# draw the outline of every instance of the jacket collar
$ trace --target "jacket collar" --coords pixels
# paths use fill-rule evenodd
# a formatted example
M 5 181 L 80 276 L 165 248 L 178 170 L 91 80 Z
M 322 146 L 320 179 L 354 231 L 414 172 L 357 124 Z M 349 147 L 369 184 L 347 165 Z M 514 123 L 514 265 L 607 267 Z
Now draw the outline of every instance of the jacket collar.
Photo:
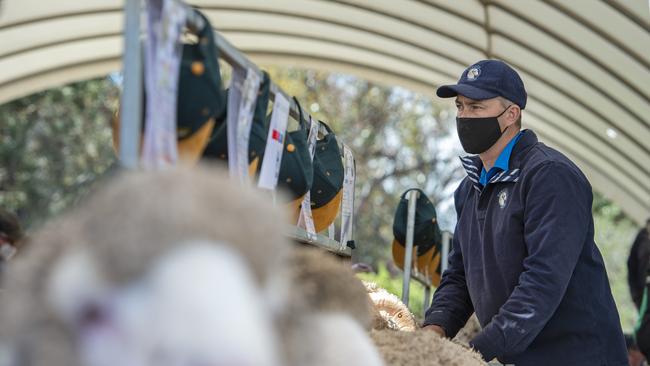
M 518 142 L 515 145 L 510 156 L 509 169 L 503 171 L 493 176 L 488 183 L 517 182 L 521 173 L 520 166 L 526 153 L 532 146 L 538 142 L 537 135 L 531 130 L 523 130 Z M 477 154 L 473 156 L 459 157 L 470 181 L 472 181 L 474 188 L 481 192 L 483 188 L 479 181 L 480 173 L 483 167 L 482 162 Z

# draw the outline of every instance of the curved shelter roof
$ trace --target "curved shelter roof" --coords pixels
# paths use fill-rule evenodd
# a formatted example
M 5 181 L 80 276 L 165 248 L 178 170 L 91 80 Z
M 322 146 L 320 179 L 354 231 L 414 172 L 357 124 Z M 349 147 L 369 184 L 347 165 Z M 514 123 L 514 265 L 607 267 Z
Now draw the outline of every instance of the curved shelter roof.
M 467 65 L 486 57 L 503 59 L 520 71 L 529 92 L 529 102 L 524 113 L 524 125 L 534 129 L 546 143 L 563 151 L 579 164 L 596 189 L 620 205 L 638 223 L 650 216 L 650 13 L 648 0 L 588 0 L 578 1 L 544 0 L 201 0 L 189 2 L 203 8 L 219 31 L 255 62 L 315 68 L 349 73 L 386 84 L 399 85 L 431 95 L 437 85 L 454 82 Z M 0 103 L 63 83 L 94 77 L 119 69 L 122 50 L 123 2 L 114 0 L 3 0 L 0 14 Z

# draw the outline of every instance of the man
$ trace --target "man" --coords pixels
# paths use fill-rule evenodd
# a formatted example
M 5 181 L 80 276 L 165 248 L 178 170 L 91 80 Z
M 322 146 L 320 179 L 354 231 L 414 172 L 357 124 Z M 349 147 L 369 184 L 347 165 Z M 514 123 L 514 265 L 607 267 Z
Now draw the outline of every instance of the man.
M 628 271 L 628 283 L 631 295 L 637 309 L 640 309 L 645 282 L 650 260 L 650 219 L 648 219 L 645 226 L 638 233 L 632 245 L 627 263 Z
M 528 365 L 627 365 L 626 346 L 602 258 L 594 242 L 591 187 L 585 176 L 567 157 L 539 142 L 532 130 L 521 131 L 521 114 L 526 105 L 527 95 L 522 81 L 516 71 L 502 61 L 484 60 L 466 68 L 456 85 L 438 87 L 437 95 L 443 98 L 456 97 L 458 134 L 463 148 L 473 156 L 460 158 L 467 174 L 455 193 L 455 205 L 458 219 L 448 265 L 425 318 L 424 328 L 452 338 L 475 311 L 483 330 L 469 342 L 488 362 L 496 357 L 503 364 Z

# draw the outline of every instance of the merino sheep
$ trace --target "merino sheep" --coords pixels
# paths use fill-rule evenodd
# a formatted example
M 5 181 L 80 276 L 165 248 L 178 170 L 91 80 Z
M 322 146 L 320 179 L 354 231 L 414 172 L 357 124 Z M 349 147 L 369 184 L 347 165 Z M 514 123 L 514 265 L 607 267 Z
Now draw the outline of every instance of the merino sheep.
M 13 262 L 6 273 L 3 303 L 0 309 L 0 339 L 21 351 L 19 357 L 31 357 L 27 365 L 79 365 L 72 347 L 79 341 L 75 337 L 79 334 L 78 321 L 98 316 L 97 307 L 116 298 L 135 283 L 140 283 L 167 253 L 197 241 L 221 243 L 242 258 L 245 267 L 238 272 L 250 272 L 251 283 L 243 282 L 241 288 L 254 287 L 256 293 L 262 293 L 260 289 L 268 289 L 256 301 L 261 302 L 237 311 L 245 314 L 273 302 L 264 295 L 273 294 L 280 299 L 286 297 L 287 280 L 274 274 L 281 270 L 291 249 L 282 232 L 285 217 L 261 193 L 234 185 L 225 173 L 205 168 L 181 168 L 172 171 L 123 173 L 103 186 L 87 201 L 63 217 L 55 220 L 34 237 L 34 244 Z M 224 269 L 213 281 L 222 284 L 237 283 L 242 278 Z M 248 331 L 253 337 L 267 326 L 263 322 Z M 184 274 L 188 287 L 194 284 L 193 272 Z M 232 301 L 231 294 L 218 294 L 223 302 Z M 215 314 L 224 319 L 232 314 L 219 314 L 215 308 Z M 196 314 L 184 314 L 191 318 Z
M 440 337 L 432 332 L 418 330 L 418 325 L 413 315 L 405 304 L 396 296 L 372 282 L 363 282 L 374 305 L 375 318 L 371 335 L 375 343 L 379 348 L 386 363 L 390 366 L 415 365 L 428 365 L 433 366 L 444 365 L 459 366 L 484 364 L 480 356 L 468 348 L 468 343 L 481 328 L 474 316 L 452 341 Z
M 370 320 L 368 300 L 362 285 L 348 269 L 323 254 L 298 254 L 289 261 L 291 248 L 284 235 L 284 215 L 263 194 L 235 184 L 225 174 L 204 168 L 182 168 L 160 172 L 124 172 L 99 189 L 85 202 L 74 210 L 50 223 L 34 237 L 34 244 L 8 268 L 0 313 L 0 355 L 11 349 L 14 363 L 24 365 L 82 366 L 193 364 L 286 365 L 291 366 L 384 365 L 365 329 Z

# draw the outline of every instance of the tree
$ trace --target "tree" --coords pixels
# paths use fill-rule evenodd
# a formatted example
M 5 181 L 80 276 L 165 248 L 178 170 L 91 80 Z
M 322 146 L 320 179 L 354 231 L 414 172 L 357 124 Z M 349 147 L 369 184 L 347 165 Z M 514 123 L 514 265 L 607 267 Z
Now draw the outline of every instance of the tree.
M 114 161 L 114 153 L 112 149 L 110 122 L 118 100 L 118 88 L 108 79 L 104 78 L 74 84 L 37 93 L 0 106 L 0 205 L 17 213 L 26 227 L 32 227 L 72 205 L 86 192 L 94 180 L 104 172 Z
M 595 230 L 595 240 L 603 256 L 605 263 L 612 292 L 618 308 L 622 326 L 626 332 L 631 332 L 637 318 L 637 311 L 632 301 L 627 281 L 627 259 L 638 228 L 622 211 L 620 207 L 604 198 L 601 194 L 594 193 L 593 209 Z

